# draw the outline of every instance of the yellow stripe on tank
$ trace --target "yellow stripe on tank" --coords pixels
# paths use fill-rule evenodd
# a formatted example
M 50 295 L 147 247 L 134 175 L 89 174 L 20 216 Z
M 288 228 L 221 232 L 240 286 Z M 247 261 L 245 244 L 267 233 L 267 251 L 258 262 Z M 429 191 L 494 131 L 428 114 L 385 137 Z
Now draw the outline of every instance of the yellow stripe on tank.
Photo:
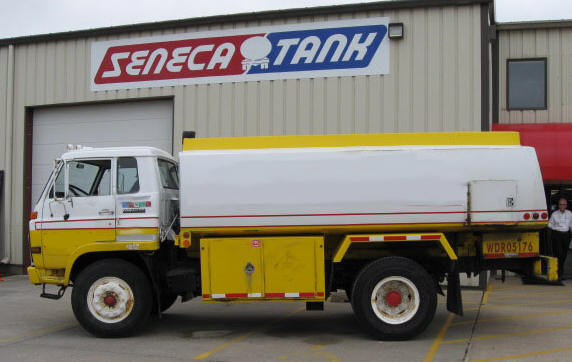
M 340 147 L 363 146 L 400 146 L 409 145 L 413 146 L 428 145 L 520 145 L 520 136 L 518 132 L 445 132 L 441 133 L 399 133 L 328 135 L 267 136 L 249 137 L 196 138 L 188 138 L 183 141 L 183 151 L 204 150 L 240 149 L 294 148 L 309 147 Z

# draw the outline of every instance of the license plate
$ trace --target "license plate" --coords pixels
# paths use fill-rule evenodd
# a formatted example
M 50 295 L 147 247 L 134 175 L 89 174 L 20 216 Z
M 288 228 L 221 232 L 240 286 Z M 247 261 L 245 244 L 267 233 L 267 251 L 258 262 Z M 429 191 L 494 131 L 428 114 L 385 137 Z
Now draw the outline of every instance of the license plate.
M 496 233 L 492 234 L 485 234 L 483 238 L 483 258 L 516 258 L 535 257 L 539 255 L 539 240 L 538 233 L 499 234 Z

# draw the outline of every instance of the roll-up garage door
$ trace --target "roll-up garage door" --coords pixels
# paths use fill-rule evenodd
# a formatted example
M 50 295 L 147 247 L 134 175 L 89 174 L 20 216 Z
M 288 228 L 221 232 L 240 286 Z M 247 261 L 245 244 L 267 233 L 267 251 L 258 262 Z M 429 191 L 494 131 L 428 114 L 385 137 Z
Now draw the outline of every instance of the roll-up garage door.
M 66 146 L 70 144 L 94 147 L 138 146 L 152 146 L 172 153 L 173 111 L 172 100 L 157 100 L 155 101 L 142 101 L 110 104 L 88 105 L 44 108 L 34 110 L 33 127 L 32 184 L 32 203 L 36 202 L 53 168 L 53 160 L 66 151 Z

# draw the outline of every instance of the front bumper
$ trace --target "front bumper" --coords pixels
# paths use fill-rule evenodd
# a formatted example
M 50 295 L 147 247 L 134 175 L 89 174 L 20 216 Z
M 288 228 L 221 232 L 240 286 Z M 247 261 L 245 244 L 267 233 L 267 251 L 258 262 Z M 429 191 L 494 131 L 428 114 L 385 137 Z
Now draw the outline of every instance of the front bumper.
M 40 276 L 36 267 L 31 266 L 27 268 L 28 280 L 29 278 L 30 283 L 37 284 L 41 284 Z

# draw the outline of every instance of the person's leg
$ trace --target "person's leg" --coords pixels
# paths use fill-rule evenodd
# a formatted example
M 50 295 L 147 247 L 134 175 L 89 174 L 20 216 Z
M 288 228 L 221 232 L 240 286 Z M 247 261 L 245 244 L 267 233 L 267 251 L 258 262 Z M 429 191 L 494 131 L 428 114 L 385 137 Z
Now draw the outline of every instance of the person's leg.
M 565 262 L 567 257 L 569 244 L 570 244 L 570 238 L 568 234 L 565 234 L 565 237 L 563 237 L 560 244 L 561 248 L 561 252 L 560 257 L 561 255 L 561 262 L 559 258 L 559 262 L 561 265 L 561 267 L 559 266 L 560 271 L 561 269 L 560 276 L 561 280 L 564 276 L 564 270 Z
M 555 231 L 553 231 L 552 234 L 553 235 L 552 242 L 553 251 L 554 257 L 558 257 L 558 276 L 561 280 L 563 273 L 562 274 L 563 269 L 563 265 L 562 258 L 563 260 L 562 251 L 562 241 L 564 238 L 566 234 Z

